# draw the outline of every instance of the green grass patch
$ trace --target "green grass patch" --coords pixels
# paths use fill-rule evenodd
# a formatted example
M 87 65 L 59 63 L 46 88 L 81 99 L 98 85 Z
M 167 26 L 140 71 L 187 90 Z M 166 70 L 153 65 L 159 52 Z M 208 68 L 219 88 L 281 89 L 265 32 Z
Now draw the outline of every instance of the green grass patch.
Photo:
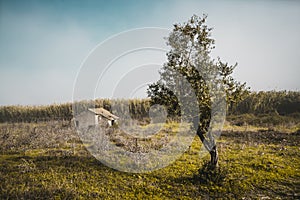
M 231 199 L 295 199 L 300 198 L 300 163 L 299 134 L 290 133 L 247 131 L 229 131 L 222 134 L 218 143 L 220 160 L 219 167 L 216 171 L 210 171 L 207 167 L 208 156 L 203 157 L 199 155 L 201 144 L 197 137 L 191 146 L 180 158 L 170 165 L 162 169 L 148 173 L 136 174 L 117 171 L 104 165 L 89 154 L 85 149 L 83 144 L 79 143 L 75 136 L 68 132 L 69 128 L 63 128 L 59 131 L 67 134 L 63 138 L 55 136 L 59 140 L 60 147 L 51 142 L 53 137 L 58 133 L 53 131 L 47 140 L 51 141 L 47 144 L 31 144 L 30 148 L 22 143 L 22 146 L 14 146 L 12 141 L 20 142 L 20 138 L 27 138 L 23 135 L 13 135 L 5 136 L 8 130 L 10 134 L 23 132 L 19 130 L 11 129 L 2 126 L 0 137 L 10 137 L 5 140 L 1 138 L 2 146 L 0 160 L 0 199 L 206 199 L 210 198 Z M 41 141 L 39 134 L 45 130 L 37 125 L 23 125 L 18 129 L 26 128 L 31 134 L 24 132 L 26 136 L 36 135 L 36 140 Z M 47 131 L 51 131 L 47 125 Z

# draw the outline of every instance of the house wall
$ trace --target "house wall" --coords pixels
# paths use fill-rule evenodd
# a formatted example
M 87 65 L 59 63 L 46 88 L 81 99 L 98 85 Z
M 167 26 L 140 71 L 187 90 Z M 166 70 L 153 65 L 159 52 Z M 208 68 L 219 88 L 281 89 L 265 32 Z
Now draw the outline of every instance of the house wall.
M 116 120 L 108 120 L 108 122 L 109 126 L 113 126 L 116 122 Z
M 88 128 L 89 126 L 93 126 L 97 124 L 98 124 L 97 115 L 96 115 L 91 112 L 84 112 L 75 117 L 75 124 L 76 124 L 78 128 Z

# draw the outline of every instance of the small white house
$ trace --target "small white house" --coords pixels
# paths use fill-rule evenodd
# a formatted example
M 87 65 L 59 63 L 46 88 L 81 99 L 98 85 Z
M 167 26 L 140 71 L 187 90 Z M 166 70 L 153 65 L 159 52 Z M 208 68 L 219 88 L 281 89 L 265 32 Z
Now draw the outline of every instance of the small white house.
M 89 108 L 89 109 L 83 112 L 76 116 L 75 117 L 75 123 L 76 127 L 82 128 L 86 128 L 97 125 L 107 125 L 112 126 L 119 118 L 103 108 Z

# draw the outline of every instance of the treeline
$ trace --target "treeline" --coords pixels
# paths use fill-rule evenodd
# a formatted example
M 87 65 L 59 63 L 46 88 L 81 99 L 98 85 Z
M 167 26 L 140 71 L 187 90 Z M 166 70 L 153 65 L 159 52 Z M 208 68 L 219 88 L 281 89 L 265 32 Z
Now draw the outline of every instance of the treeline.
M 0 122 L 37 122 L 41 121 L 60 120 L 71 120 L 73 115 L 72 112 L 72 104 L 68 103 L 66 104 L 53 105 L 43 106 L 4 106 L 0 107 Z
M 253 92 L 249 94 L 246 98 L 237 104 L 230 107 L 228 113 L 233 115 L 246 114 L 251 114 L 255 115 L 266 114 L 289 115 L 297 113 L 300 114 L 300 92 L 292 91 L 268 91 L 266 92 Z
M 38 106 L 0 106 L 0 122 L 35 122 L 57 120 L 71 120 L 75 113 L 79 113 L 85 111 L 89 108 L 98 108 L 102 107 L 108 110 L 121 113 L 125 110 L 129 113 L 131 117 L 137 119 L 141 119 L 147 117 L 149 112 L 150 104 L 150 100 L 148 99 L 113 100 L 105 99 L 96 99 L 98 100 L 82 101 L 73 103 L 68 103 L 56 105 Z
M 142 119 L 149 116 L 148 115 L 151 103 L 150 99 L 113 100 L 105 99 L 98 99 L 94 101 L 83 101 L 73 104 L 69 103 L 56 105 L 40 106 L 0 106 L 0 122 L 33 122 L 55 120 L 71 120 L 73 117 L 73 113 L 79 113 L 92 107 L 102 107 L 115 113 L 121 113 L 125 111 L 129 112 L 131 117 L 137 119 Z M 230 106 L 227 114 L 231 115 L 250 114 L 256 115 L 265 114 L 288 115 L 300 115 L 300 92 L 290 91 L 270 91 L 266 92 L 252 92 L 242 101 L 235 105 Z

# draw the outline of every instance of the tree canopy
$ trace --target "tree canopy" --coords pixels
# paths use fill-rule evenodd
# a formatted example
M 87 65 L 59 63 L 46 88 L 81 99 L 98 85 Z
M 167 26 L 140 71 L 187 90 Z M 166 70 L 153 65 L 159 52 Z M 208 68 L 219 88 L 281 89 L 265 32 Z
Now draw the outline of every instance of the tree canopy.
M 193 119 L 193 125 L 205 147 L 211 154 L 211 165 L 216 167 L 218 160 L 216 145 L 213 135 L 209 130 L 212 118 L 218 112 L 225 113 L 223 104 L 225 100 L 226 105 L 230 105 L 235 103 L 242 99 L 248 92 L 248 88 L 246 87 L 246 83 L 241 83 L 235 80 L 232 76 L 233 71 L 238 64 L 230 65 L 226 62 L 222 62 L 220 58 L 214 59 L 210 56 L 211 52 L 215 47 L 215 41 L 211 36 L 212 29 L 206 25 L 207 18 L 206 14 L 201 17 L 194 15 L 186 22 L 181 24 L 179 23 L 174 24 L 173 30 L 166 39 L 171 50 L 167 54 L 167 60 L 160 71 L 160 78 L 158 82 L 149 85 L 148 90 L 148 96 L 151 98 L 152 104 L 162 104 L 166 106 L 170 116 L 187 116 Z M 189 107 L 189 109 L 183 109 L 183 107 Z

